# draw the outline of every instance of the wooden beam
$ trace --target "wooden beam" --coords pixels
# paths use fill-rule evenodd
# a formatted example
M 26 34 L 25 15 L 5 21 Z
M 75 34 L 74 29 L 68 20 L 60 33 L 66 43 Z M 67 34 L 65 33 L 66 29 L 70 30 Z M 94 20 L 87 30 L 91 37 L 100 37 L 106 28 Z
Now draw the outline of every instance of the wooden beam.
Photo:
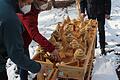
M 56 80 L 58 76 L 58 69 L 54 69 L 51 73 L 47 79 L 48 80 Z
M 53 63 L 40 61 L 35 61 L 45 66 L 45 69 L 53 69 Z
M 93 39 L 90 45 L 91 45 L 88 50 L 85 63 L 84 68 L 85 68 L 85 72 L 86 74 L 87 66 L 88 64 L 92 54 L 95 54 L 93 53 L 92 53 L 93 47 L 94 49 L 94 43 L 96 42 L 94 42 L 96 38 L 96 34 L 95 36 L 97 29 L 95 28 Z
M 80 18 L 80 13 L 81 15 L 80 11 L 81 13 L 80 8 L 80 0 L 76 0 L 76 7 L 78 15 L 78 18 Z
M 65 65 L 59 65 L 58 68 L 59 72 L 58 77 L 65 78 L 78 79 L 79 79 L 83 80 L 84 78 L 84 74 L 85 76 L 84 72 L 84 68 L 82 67 L 71 66 Z

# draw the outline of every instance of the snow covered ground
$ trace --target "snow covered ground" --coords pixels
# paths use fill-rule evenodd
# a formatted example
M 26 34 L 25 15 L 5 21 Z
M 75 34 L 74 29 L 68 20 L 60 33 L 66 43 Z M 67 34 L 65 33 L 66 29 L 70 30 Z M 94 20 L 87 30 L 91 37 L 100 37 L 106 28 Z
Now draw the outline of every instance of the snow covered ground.
M 120 44 L 120 4 L 120 0 L 112 0 L 112 11 L 111 18 L 110 20 L 106 20 L 105 31 L 106 29 L 106 41 L 108 44 L 106 50 L 110 50 L 113 49 L 115 50 L 107 54 L 107 56 L 100 56 L 99 41 L 98 43 L 98 47 L 95 51 L 95 54 L 96 58 L 94 62 L 94 66 L 92 74 L 92 80 L 119 80 L 117 76 L 116 71 L 115 71 L 118 65 L 119 59 L 120 61 L 120 56 L 113 54 L 116 53 L 120 53 L 120 48 L 119 46 L 115 46 L 115 44 Z M 38 25 L 40 33 L 48 39 L 50 38 L 50 34 L 55 30 L 55 24 L 59 23 L 57 22 L 62 22 L 67 15 L 69 15 L 71 19 L 73 19 L 77 17 L 76 9 L 75 5 L 74 5 L 67 8 L 61 9 L 54 9 L 47 11 L 41 12 L 39 15 L 39 17 L 38 21 L 39 25 Z M 14 64 L 9 60 L 8 59 L 7 68 L 9 79 L 10 80 L 19 80 L 19 75 L 15 75 L 16 65 Z M 31 57 L 32 57 L 34 53 L 34 49 L 36 48 L 36 43 L 33 41 L 30 46 L 29 48 Z M 32 78 L 31 74 L 29 77 L 29 80 L 33 79 Z M 100 37 L 98 36 L 97 36 L 98 38 Z

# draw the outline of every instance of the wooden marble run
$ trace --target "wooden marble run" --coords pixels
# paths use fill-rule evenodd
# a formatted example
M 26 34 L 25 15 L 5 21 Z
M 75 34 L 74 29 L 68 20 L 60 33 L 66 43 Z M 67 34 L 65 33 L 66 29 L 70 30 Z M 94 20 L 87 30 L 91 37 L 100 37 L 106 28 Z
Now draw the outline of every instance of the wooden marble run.
M 60 58 L 61 56 L 62 61 L 56 66 L 56 64 L 58 64 L 53 61 L 51 61 L 49 57 L 49 52 L 45 53 L 43 49 L 40 46 L 37 50 L 36 49 L 37 53 L 33 58 L 33 59 L 46 66 L 45 71 L 43 74 L 38 73 L 37 78 L 37 80 L 90 80 L 91 76 L 91 72 L 93 65 L 92 66 L 94 54 L 95 43 L 96 37 L 96 30 L 98 25 L 96 20 L 89 20 L 77 19 L 71 20 L 68 16 L 67 19 L 65 19 L 63 23 L 58 23 L 57 27 L 56 25 L 56 30 L 51 34 L 51 38 L 49 40 L 55 47 L 59 52 Z

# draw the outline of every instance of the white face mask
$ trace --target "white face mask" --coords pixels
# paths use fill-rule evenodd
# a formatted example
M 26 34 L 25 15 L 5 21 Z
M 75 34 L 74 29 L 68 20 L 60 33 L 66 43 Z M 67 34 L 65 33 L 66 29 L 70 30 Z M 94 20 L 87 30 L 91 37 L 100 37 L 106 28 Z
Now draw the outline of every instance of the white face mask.
M 21 11 L 25 14 L 29 12 L 30 12 L 31 8 L 31 7 L 30 3 L 29 5 L 26 5 L 21 8 Z

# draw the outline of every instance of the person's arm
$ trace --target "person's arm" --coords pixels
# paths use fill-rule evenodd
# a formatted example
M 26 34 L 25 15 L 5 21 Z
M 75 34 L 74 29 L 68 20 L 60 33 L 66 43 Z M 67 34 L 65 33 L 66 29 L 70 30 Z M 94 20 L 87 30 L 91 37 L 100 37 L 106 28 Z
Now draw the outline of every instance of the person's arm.
M 25 15 L 23 15 L 23 19 L 21 20 L 24 26 L 28 32 L 31 38 L 37 42 L 37 43 L 43 47 L 45 51 L 51 52 L 54 51 L 55 47 L 43 36 L 39 33 L 37 25 L 38 25 L 38 15 L 37 10 L 33 9 L 35 10 L 33 10 L 27 14 Z
M 8 11 L 8 15 L 6 15 L 6 18 L 8 19 L 4 19 L 8 21 L 3 21 L 5 22 L 1 25 L 4 26 L 3 31 L 3 40 L 5 44 L 4 44 L 6 48 L 8 55 L 9 58 L 16 64 L 20 67 L 26 70 L 30 71 L 34 73 L 36 73 L 40 71 L 41 65 L 38 63 L 34 61 L 29 58 L 24 54 L 24 50 L 23 45 L 24 47 L 22 36 L 22 28 L 19 20 L 18 19 L 18 18 L 14 12 L 10 11 Z
M 24 21 L 24 25 L 29 34 L 31 38 L 37 42 L 37 43 L 43 47 L 45 51 L 51 52 L 55 49 L 53 45 L 43 36 L 39 33 L 37 25 L 37 20 L 36 22 L 37 17 L 33 17 L 33 15 L 31 16 L 26 16 L 26 20 L 24 19 L 23 23 Z M 33 22 L 30 22 L 32 19 Z M 35 18 L 35 21 L 33 21 L 34 20 Z

